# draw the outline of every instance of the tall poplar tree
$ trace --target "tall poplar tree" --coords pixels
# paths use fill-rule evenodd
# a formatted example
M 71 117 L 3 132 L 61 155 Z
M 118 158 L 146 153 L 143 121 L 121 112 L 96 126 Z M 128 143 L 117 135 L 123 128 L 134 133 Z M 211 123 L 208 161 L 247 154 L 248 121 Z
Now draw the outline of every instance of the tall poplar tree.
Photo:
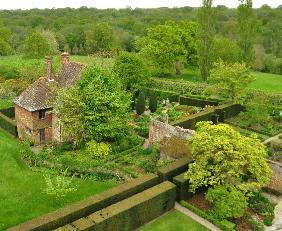
M 253 2 L 252 4 L 252 0 L 239 0 L 240 4 L 237 10 L 237 17 L 238 37 L 237 41 L 241 50 L 242 60 L 249 66 L 251 66 L 254 58 L 254 45 L 259 25 L 257 18 L 252 8 Z
M 199 34 L 197 47 L 199 59 L 199 66 L 201 73 L 201 74 L 203 81 L 207 81 L 208 77 L 209 77 L 212 66 L 213 56 L 212 58 L 214 40 L 215 34 L 215 11 L 212 7 L 213 0 L 203 0 L 202 3 L 202 7 L 199 9 L 198 14 Z

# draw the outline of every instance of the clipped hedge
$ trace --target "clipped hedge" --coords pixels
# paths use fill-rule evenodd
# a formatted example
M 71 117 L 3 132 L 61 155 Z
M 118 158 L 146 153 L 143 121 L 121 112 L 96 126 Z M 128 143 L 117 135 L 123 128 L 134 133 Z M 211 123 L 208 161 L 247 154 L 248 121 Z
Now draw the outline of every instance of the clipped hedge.
M 18 135 L 17 131 L 17 127 L 16 122 L 4 115 L 5 114 L 0 113 L 0 127 L 11 134 L 15 137 L 19 136 Z
M 159 169 L 158 174 L 161 182 L 169 180 L 170 181 L 172 181 L 173 177 L 174 177 L 188 170 L 188 164 L 192 162 L 192 159 L 185 157 L 186 158 L 182 158 L 166 166 Z
M 176 196 L 177 201 L 186 200 L 194 195 L 192 193 L 188 191 L 189 185 L 189 180 L 184 178 L 185 173 L 183 173 L 179 175 L 174 177 L 173 179 L 173 183 L 177 186 L 177 198 Z
M 103 231 L 107 230 L 124 231 L 129 231 L 134 230 L 139 227 L 147 223 L 163 214 L 168 211 L 172 209 L 174 206 L 176 194 L 176 186 L 170 182 L 167 181 L 162 183 L 140 193 L 126 199 L 94 213 L 86 217 L 80 219 L 72 223 L 71 225 L 79 230 L 88 230 Z
M 144 91 L 146 96 L 150 96 L 150 95 L 152 92 L 157 96 L 158 100 L 162 100 L 169 99 L 171 103 L 172 102 L 179 102 L 179 100 L 180 94 L 170 91 L 166 91 L 157 89 L 148 88 L 144 87 L 143 90 Z
M 190 210 L 199 216 L 209 221 L 215 225 L 219 228 L 224 231 L 235 231 L 236 225 L 233 223 L 225 219 L 221 220 L 218 220 L 206 212 L 202 210 L 197 208 L 190 204 L 185 201 L 181 200 L 183 201 L 180 201 L 180 204 L 184 207 Z
M 184 128 L 195 129 L 196 124 L 201 121 L 213 121 L 214 123 L 214 118 L 217 117 L 219 122 L 224 122 L 224 120 L 233 117 L 237 115 L 242 111 L 244 110 L 244 107 L 239 104 L 223 104 L 225 105 L 221 105 L 211 108 L 209 108 L 199 113 L 187 116 L 170 124 L 174 126 L 179 126 Z
M 15 108 L 13 107 L 8 107 L 10 108 L 1 109 L 0 112 L 1 113 L 10 118 L 15 118 Z
M 81 201 L 55 211 L 50 213 L 21 224 L 8 230 L 12 231 L 36 231 L 51 230 L 65 225 L 90 214 L 123 200 L 158 184 L 159 182 L 158 176 L 154 174 L 146 174 L 146 175 L 120 185 L 109 190 L 93 196 Z
M 204 107 L 208 105 L 212 106 L 216 106 L 219 105 L 219 102 L 214 100 L 208 100 L 196 98 L 192 97 L 180 96 L 180 101 L 179 99 L 180 105 L 186 105 L 200 107 Z

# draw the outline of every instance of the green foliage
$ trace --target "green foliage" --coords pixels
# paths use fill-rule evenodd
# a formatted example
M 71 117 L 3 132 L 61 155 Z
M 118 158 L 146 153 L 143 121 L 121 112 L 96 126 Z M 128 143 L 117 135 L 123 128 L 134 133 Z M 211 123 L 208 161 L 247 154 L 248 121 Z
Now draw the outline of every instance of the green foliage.
M 198 22 L 199 26 L 198 37 L 197 49 L 199 60 L 199 67 L 203 81 L 207 81 L 208 77 L 209 77 L 211 68 L 212 68 L 213 54 L 213 48 L 215 33 L 215 11 L 212 7 L 213 0 L 203 0 L 202 2 L 202 6 L 198 11 Z
M 81 78 L 78 82 L 76 86 L 70 88 L 59 92 L 60 100 L 55 107 L 60 119 L 64 125 L 64 131 L 67 138 L 72 138 L 75 143 L 79 143 L 83 141 L 95 140 L 99 142 L 104 141 L 110 141 L 115 140 L 126 133 L 130 116 L 130 95 L 124 91 L 122 86 L 115 76 L 94 66 L 93 66 L 86 69 L 83 73 Z
M 221 185 L 232 184 L 237 188 L 245 191 L 250 190 L 254 191 L 261 188 L 268 183 L 271 172 L 265 158 L 267 154 L 265 147 L 256 136 L 245 137 L 226 124 L 212 125 L 211 122 L 198 122 L 196 132 L 189 141 L 192 147 L 192 154 L 195 162 L 190 164 L 186 176 L 190 183 L 190 189 L 193 193 L 197 188 Z
M 152 92 L 150 95 L 149 102 L 149 108 L 152 113 L 156 112 L 158 107 L 158 103 L 157 98 L 155 94 L 155 93 Z
M 12 49 L 8 42 L 7 42 L 1 38 L 0 39 L 0 56 L 3 56 L 8 55 L 12 53 Z
M 224 231 L 234 231 L 236 226 L 235 224 L 225 219 L 221 220 L 219 220 L 213 216 L 208 213 L 207 213 L 200 209 L 190 204 L 185 201 L 181 201 L 180 203 L 181 205 L 195 213 L 201 217 L 208 220 L 209 221 Z
M 216 186 L 212 188 L 207 189 L 209 190 L 208 191 L 205 196 L 206 199 L 213 204 L 212 212 L 213 216 L 214 216 L 220 219 L 231 218 L 238 218 L 242 216 L 243 216 L 245 210 L 248 206 L 247 200 L 243 192 L 240 191 L 233 186 Z
M 141 49 L 141 53 L 146 57 L 150 58 L 154 66 L 159 69 L 161 75 L 164 75 L 170 73 L 174 66 L 177 59 L 181 59 L 181 56 L 185 55 L 185 49 L 181 36 L 177 33 L 177 29 L 173 26 L 168 23 L 164 25 L 159 25 L 155 27 L 148 29 L 147 36 L 143 37 L 138 41 L 137 46 Z
M 6 27 L 3 26 L 1 22 L 0 23 L 0 56 L 3 56 L 8 55 L 12 53 L 12 48 L 10 44 L 11 40 L 12 33 L 10 29 Z
M 167 111 L 167 114 L 169 118 L 169 121 L 174 121 L 180 118 L 184 113 L 181 111 L 176 110 L 174 106 L 170 105 Z
M 144 113 L 146 104 L 146 100 L 145 95 L 143 91 L 141 91 L 138 96 L 136 104 L 136 112 L 138 115 L 142 115 Z
M 229 98 L 232 102 L 236 101 L 240 101 L 240 100 L 246 93 L 246 89 L 248 85 L 253 81 L 253 77 L 250 73 L 247 67 L 243 64 L 237 63 L 229 64 L 224 62 L 221 60 L 213 65 L 215 67 L 211 70 L 211 74 L 208 80 L 213 84 L 215 84 L 215 92 L 222 97 Z
M 112 148 L 111 150 L 111 145 L 106 143 L 98 143 L 94 140 L 90 140 L 86 145 L 86 151 L 95 159 L 101 159 L 105 158 L 111 154 Z
M 146 70 L 146 68 L 142 59 L 139 55 L 135 53 L 123 52 L 117 57 L 113 70 L 117 75 L 123 85 L 124 85 L 125 89 L 132 93 L 137 91 L 143 86 L 148 83 L 149 79 L 149 76 Z
M 92 26 L 87 32 L 86 30 L 86 48 L 88 53 L 92 54 L 97 52 L 106 51 L 113 51 L 116 46 L 116 42 L 113 29 L 106 23 L 97 23 Z
M 216 37 L 214 41 L 213 49 L 213 53 L 212 58 L 213 56 L 213 62 L 218 62 L 220 59 L 226 63 L 231 63 L 240 62 L 241 60 L 241 56 L 240 49 L 237 44 L 237 43 L 233 41 L 223 37 Z
M 25 57 L 30 58 L 42 58 L 51 53 L 51 47 L 49 43 L 47 38 L 42 35 L 41 33 L 37 32 L 33 32 L 26 38 L 24 46 L 24 53 Z
M 42 189 L 43 193 L 54 197 L 59 200 L 65 197 L 66 197 L 67 194 L 71 192 L 76 191 L 76 188 L 73 187 L 72 184 L 73 177 L 69 178 L 67 178 L 68 170 L 67 168 L 62 174 L 57 176 L 53 179 L 52 178 L 50 175 L 46 174 L 45 173 L 44 177 L 46 184 L 46 188 Z
M 264 62 L 265 67 L 265 71 L 270 73 L 279 74 L 281 75 L 282 73 L 282 58 L 277 57 L 271 54 L 267 54 L 264 58 L 263 62 Z
M 241 49 L 241 54 L 244 62 L 249 66 L 251 66 L 253 61 L 254 55 L 254 44 L 257 34 L 259 26 L 259 23 L 255 14 L 252 8 L 253 2 L 252 0 L 239 0 L 240 4 L 237 11 L 237 19 L 238 37 L 238 41 L 237 39 L 238 44 Z
M 261 192 L 252 193 L 248 200 L 249 206 L 251 208 L 257 213 L 261 215 L 265 216 L 264 222 L 267 226 L 271 226 L 272 225 L 272 221 L 274 217 L 274 207 L 275 207 L 268 199 L 263 196 Z

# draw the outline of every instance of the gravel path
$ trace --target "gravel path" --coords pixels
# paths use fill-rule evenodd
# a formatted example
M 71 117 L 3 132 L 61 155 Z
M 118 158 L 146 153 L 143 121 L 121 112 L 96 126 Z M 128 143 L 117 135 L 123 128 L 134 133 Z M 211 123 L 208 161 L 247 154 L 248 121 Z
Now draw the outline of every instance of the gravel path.
M 176 201 L 175 205 L 175 209 L 181 212 L 191 218 L 197 222 L 201 224 L 207 228 L 212 231 L 221 231 L 221 229 L 220 229 L 208 221 L 194 213 L 187 209 L 183 207 L 178 203 Z

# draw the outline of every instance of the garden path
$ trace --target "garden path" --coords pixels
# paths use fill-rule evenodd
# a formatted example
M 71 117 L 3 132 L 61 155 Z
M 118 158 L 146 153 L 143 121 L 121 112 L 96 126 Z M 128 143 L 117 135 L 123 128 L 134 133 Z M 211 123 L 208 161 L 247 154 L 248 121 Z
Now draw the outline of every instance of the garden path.
M 175 205 L 175 209 L 181 212 L 187 216 L 191 218 L 197 222 L 201 224 L 207 228 L 212 231 L 221 231 L 221 229 L 220 229 L 208 221 L 201 217 L 189 210 L 183 207 L 178 203 L 176 201 Z
M 275 216 L 273 222 L 272 221 L 272 226 L 268 227 L 265 227 L 265 231 L 282 231 L 282 196 L 279 197 L 271 194 L 265 193 L 264 194 L 271 202 L 276 204 L 274 212 Z

